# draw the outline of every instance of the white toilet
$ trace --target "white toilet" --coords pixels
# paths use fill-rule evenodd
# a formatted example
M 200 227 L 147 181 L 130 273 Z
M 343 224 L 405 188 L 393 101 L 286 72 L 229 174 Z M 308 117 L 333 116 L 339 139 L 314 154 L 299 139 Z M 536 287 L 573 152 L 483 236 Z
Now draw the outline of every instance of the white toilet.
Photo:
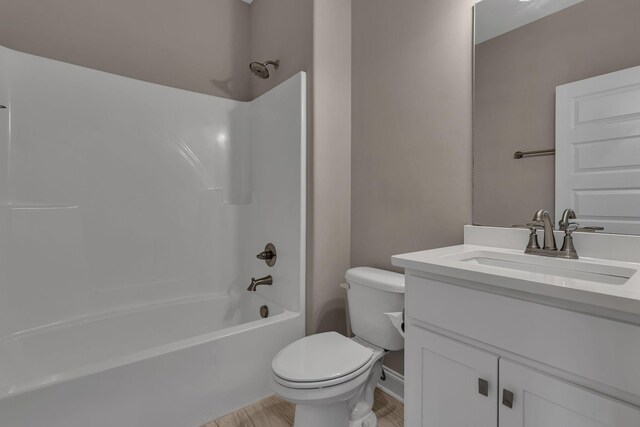
M 375 386 L 382 375 L 382 359 L 386 351 L 396 351 L 404 348 L 404 340 L 385 313 L 402 311 L 404 307 L 404 275 L 367 267 L 348 269 L 346 276 L 349 313 L 352 331 L 357 336 L 351 339 L 334 332 L 322 333 L 300 339 L 281 350 L 272 361 L 273 375 L 272 385 L 276 393 L 286 400 L 296 404 L 295 427 L 374 427 L 378 424 L 372 409 Z

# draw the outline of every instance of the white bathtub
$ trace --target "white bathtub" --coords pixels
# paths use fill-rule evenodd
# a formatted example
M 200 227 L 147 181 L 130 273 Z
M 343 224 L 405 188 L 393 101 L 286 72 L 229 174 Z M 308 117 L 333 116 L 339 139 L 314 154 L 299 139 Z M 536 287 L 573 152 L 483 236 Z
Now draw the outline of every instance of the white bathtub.
M 0 179 L 0 427 L 195 427 L 270 394 L 271 359 L 281 348 L 304 335 L 306 204 L 306 75 L 300 72 L 251 102 L 234 101 L 144 82 L 14 51 L 0 46 L 0 99 L 7 108 L 0 116 L 0 165 L 10 165 Z M 269 267 L 254 257 L 270 242 L 277 246 L 277 265 Z M 273 275 L 273 286 L 261 286 L 255 294 L 245 291 L 251 277 Z M 258 309 L 266 303 L 272 316 L 261 320 Z
M 0 427 L 67 427 L 104 426 L 195 427 L 270 394 L 269 382 L 271 358 L 294 337 L 304 334 L 304 322 L 300 314 L 287 311 L 254 293 L 240 295 L 181 301 L 99 317 L 86 318 L 16 334 L 0 342 Z M 258 311 L 263 304 L 269 307 L 269 317 L 262 319 Z

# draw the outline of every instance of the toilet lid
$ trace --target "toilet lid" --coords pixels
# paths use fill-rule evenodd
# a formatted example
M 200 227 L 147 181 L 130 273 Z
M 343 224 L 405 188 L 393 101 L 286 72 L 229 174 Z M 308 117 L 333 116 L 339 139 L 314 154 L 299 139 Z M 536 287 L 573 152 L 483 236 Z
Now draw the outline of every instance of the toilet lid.
M 332 380 L 352 373 L 365 365 L 373 356 L 372 350 L 345 337 L 335 332 L 330 332 L 309 336 L 298 340 L 281 350 L 273 359 L 272 366 L 274 373 L 279 377 L 292 382 L 315 382 Z

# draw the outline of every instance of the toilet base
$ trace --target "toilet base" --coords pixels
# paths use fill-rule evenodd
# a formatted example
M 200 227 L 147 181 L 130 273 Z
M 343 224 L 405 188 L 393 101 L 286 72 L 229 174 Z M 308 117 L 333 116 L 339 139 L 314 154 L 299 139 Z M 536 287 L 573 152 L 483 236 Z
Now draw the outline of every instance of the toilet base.
M 293 427 L 325 427 L 329 426 L 342 427 L 376 427 L 379 422 L 372 410 L 355 420 L 349 420 L 350 410 L 348 406 L 344 403 L 332 405 L 296 405 L 296 418 Z
M 370 412 L 369 415 L 365 416 L 365 417 L 355 421 L 350 421 L 349 423 L 349 427 L 377 427 L 377 419 L 376 415 L 372 412 Z
M 328 405 L 310 405 L 300 404 L 296 405 L 294 427 L 325 427 L 329 426 L 342 427 L 351 427 L 348 422 L 349 418 L 349 409 L 345 401 L 340 403 Z
M 356 404 L 351 410 L 349 425 L 349 427 L 377 427 L 377 418 L 372 409 L 371 405 L 364 401 L 363 401 Z
M 369 409 L 368 413 L 363 414 L 357 419 L 349 420 L 354 417 L 349 406 L 343 402 L 338 404 L 328 405 L 309 405 L 299 404 L 296 406 L 294 427 L 325 427 L 329 426 L 336 427 L 377 427 L 377 418 L 373 412 Z

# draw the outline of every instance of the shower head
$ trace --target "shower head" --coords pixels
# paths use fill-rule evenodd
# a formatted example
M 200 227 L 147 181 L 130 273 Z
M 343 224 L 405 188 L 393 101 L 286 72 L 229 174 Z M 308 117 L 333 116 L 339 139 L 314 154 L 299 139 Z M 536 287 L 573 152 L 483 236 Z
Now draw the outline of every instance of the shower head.
M 263 63 L 259 62 L 252 62 L 249 67 L 252 73 L 259 78 L 264 79 L 269 78 L 269 71 L 267 67 L 269 65 L 273 65 L 274 69 L 278 70 L 279 66 L 279 60 L 272 61 L 268 60 Z

